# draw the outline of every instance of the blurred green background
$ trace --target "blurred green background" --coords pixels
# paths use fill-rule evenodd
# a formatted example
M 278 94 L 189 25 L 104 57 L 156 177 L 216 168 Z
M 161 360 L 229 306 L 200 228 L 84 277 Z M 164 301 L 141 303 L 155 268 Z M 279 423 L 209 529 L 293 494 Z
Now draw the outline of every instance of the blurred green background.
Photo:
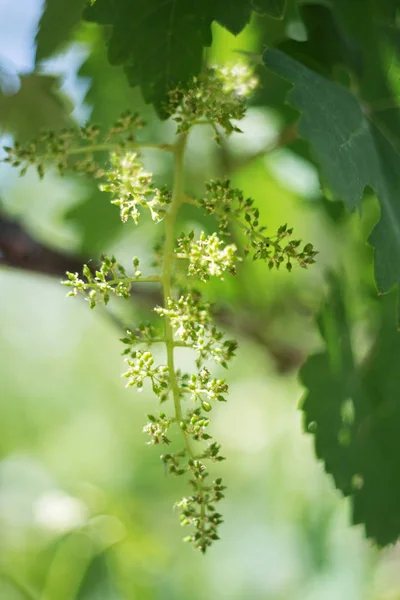
M 207 286 L 209 296 L 223 312 L 225 327 L 241 344 L 229 374 L 230 402 L 214 410 L 213 430 L 228 459 L 217 468 L 229 488 L 221 508 L 225 518 L 220 541 L 203 557 L 181 542 L 184 533 L 171 506 L 184 492 L 184 483 L 164 474 L 157 447 L 148 447 L 142 430 L 146 413 L 157 410 L 152 396 L 124 389 L 120 322 L 133 326 L 140 318 L 150 318 L 151 304 L 143 300 L 122 307 L 117 301 L 107 310 L 90 311 L 84 301 L 67 299 L 58 278 L 3 267 L 0 272 L 0 598 L 55 600 L 207 600 L 211 598 L 233 600 L 394 600 L 400 597 L 400 555 L 397 546 L 380 553 L 364 540 L 360 527 L 350 527 L 349 508 L 315 459 L 311 438 L 302 432 L 301 414 L 297 409 L 303 392 L 295 374 L 307 354 L 321 345 L 314 320 L 325 289 L 324 274 L 327 268 L 345 268 L 354 289 L 371 286 L 370 250 L 364 243 L 377 213 L 375 198 L 366 199 L 363 217 L 345 215 L 342 206 L 324 197 L 309 151 L 301 142 L 265 155 L 263 151 L 293 119 L 293 110 L 283 107 L 285 84 L 268 74 L 242 123 L 243 135 L 234 134 L 220 149 L 212 142 L 212 132 L 203 127 L 191 134 L 187 164 L 187 189 L 200 194 L 205 180 L 229 171 L 232 181 L 259 202 L 262 219 L 271 230 L 288 221 L 298 236 L 320 249 L 317 264 L 308 271 L 268 272 L 264 265 L 247 265 L 234 280 Z M 0 21 L 0 121 L 3 145 L 15 138 L 29 139 L 42 127 L 60 127 L 74 119 L 81 124 L 89 117 L 107 127 L 127 108 L 140 111 L 149 123 L 142 138 L 169 142 L 174 136 L 174 126 L 158 120 L 137 91 L 127 87 L 122 71 L 107 65 L 102 31 L 94 25 L 81 25 L 73 31 L 73 39 L 34 70 L 36 34 L 43 7 L 39 0 L 0 0 L 2 17 Z M 122 264 L 136 254 L 149 264 L 151 248 L 160 231 L 144 218 L 139 227 L 119 224 L 118 212 L 90 182 L 71 176 L 61 179 L 51 171 L 41 183 L 33 170 L 22 179 L 4 163 L 0 167 L 1 215 L 17 219 L 35 240 L 62 253 L 69 252 L 95 261 L 103 251 L 114 252 Z M 237 39 L 216 25 L 208 59 L 211 64 L 235 60 L 234 50 L 259 51 L 262 44 L 259 22 L 255 19 Z M 149 152 L 144 159 L 158 182 L 171 181 L 169 158 Z M 189 208 L 182 215 L 182 228 L 213 225 Z M 281 37 L 283 24 L 270 21 L 270 36 Z M 369 311 L 371 307 L 355 303 L 355 312 Z

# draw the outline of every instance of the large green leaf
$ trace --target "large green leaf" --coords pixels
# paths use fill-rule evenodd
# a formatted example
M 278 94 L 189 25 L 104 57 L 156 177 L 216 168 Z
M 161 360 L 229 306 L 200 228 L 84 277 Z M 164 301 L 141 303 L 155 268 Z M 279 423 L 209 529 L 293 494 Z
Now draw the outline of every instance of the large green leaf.
M 211 43 L 211 30 L 212 14 L 208 0 L 126 0 L 97 0 L 93 6 L 86 8 L 84 15 L 87 20 L 113 26 L 109 44 L 108 57 L 111 64 L 124 66 L 131 85 L 140 85 L 144 96 L 147 102 L 156 104 L 162 114 L 162 104 L 167 98 L 167 92 L 182 82 L 185 82 L 201 70 L 203 48 Z
M 240 33 L 245 25 L 250 21 L 251 14 L 251 10 L 250 0 L 217 0 L 215 3 L 213 17 L 218 23 L 227 29 L 232 33 L 236 35 Z
M 73 28 L 79 23 L 86 0 L 68 0 L 68 3 L 63 0 L 46 0 L 44 11 L 40 20 L 38 32 L 36 38 L 37 47 L 36 54 L 36 62 L 51 56 L 54 52 L 60 49 L 69 39 Z
M 375 276 L 378 288 L 381 293 L 389 291 L 393 285 L 400 283 L 400 156 L 391 143 L 368 118 L 358 100 L 346 89 L 325 79 L 278 50 L 269 50 L 264 53 L 263 60 L 269 68 L 294 85 L 288 97 L 289 103 L 301 112 L 298 129 L 301 136 L 308 140 L 320 166 L 323 180 L 329 185 L 334 195 L 345 202 L 350 209 L 361 208 L 361 200 L 365 189 L 368 185 L 374 189 L 379 199 L 381 208 L 381 217 L 369 239 L 375 251 Z
M 167 99 L 168 92 L 179 84 L 184 85 L 195 75 L 200 72 L 203 61 L 203 48 L 211 45 L 212 40 L 211 25 L 214 20 L 237 36 L 249 22 L 252 10 L 282 19 L 287 0 L 224 0 L 97 0 L 94 4 L 84 10 L 84 19 L 101 24 L 112 26 L 108 50 L 108 61 L 114 65 L 123 65 L 129 81 L 132 86 L 140 85 L 146 102 L 154 104 L 160 115 L 167 116 L 163 106 Z
M 323 353 L 311 356 L 301 369 L 300 378 L 307 391 L 302 406 L 306 431 L 313 432 L 316 454 L 323 461 L 327 472 L 333 475 L 336 486 L 351 499 L 354 524 L 364 523 L 367 536 L 373 538 L 380 545 L 385 545 L 396 541 L 400 535 L 400 472 L 398 461 L 400 454 L 400 404 L 399 400 L 400 378 L 400 335 L 393 326 L 393 313 L 396 300 L 394 293 L 379 300 L 381 325 L 369 356 L 358 366 L 354 357 L 352 337 L 342 290 L 337 278 L 332 278 L 329 298 L 319 318 L 320 330 L 327 349 Z

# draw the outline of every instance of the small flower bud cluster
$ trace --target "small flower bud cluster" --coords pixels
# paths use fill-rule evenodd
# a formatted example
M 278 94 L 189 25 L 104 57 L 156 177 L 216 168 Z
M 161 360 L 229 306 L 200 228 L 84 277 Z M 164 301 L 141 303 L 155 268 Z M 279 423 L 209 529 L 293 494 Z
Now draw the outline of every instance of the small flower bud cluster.
M 226 402 L 225 394 L 228 392 L 228 386 L 225 380 L 212 378 L 209 370 L 205 367 L 203 367 L 198 374 L 191 374 L 189 380 L 183 384 L 182 389 L 190 395 L 190 399 L 194 402 L 200 403 L 205 412 L 210 412 L 212 408 L 212 401 Z
M 198 240 L 194 240 L 194 231 L 185 236 L 180 237 L 177 241 L 178 247 L 176 253 L 179 258 L 189 259 L 188 274 L 196 277 L 205 282 L 209 280 L 210 276 L 215 276 L 223 280 L 223 273 L 228 272 L 234 275 L 236 274 L 236 263 L 240 260 L 236 255 L 237 247 L 233 244 L 225 245 L 215 232 L 209 236 L 202 232 Z
M 113 153 L 111 156 L 111 169 L 104 174 L 104 176 L 108 183 L 100 185 L 102 191 L 110 192 L 115 198 L 111 203 L 119 207 L 120 211 L 120 217 L 122 222 L 126 222 L 131 218 L 137 225 L 139 218 L 139 206 L 149 210 L 153 221 L 157 222 L 161 221 L 165 214 L 165 207 L 170 201 L 170 195 L 168 191 L 155 188 L 152 182 L 152 174 L 145 171 L 142 164 L 138 159 L 137 153 L 133 152 L 126 152 L 125 154 Z
M 220 478 L 216 479 L 211 485 L 204 485 L 204 481 L 207 474 L 202 471 L 200 461 L 192 461 L 195 474 L 196 480 L 201 480 L 203 484 L 202 488 L 204 492 L 202 496 L 194 495 L 182 498 L 176 505 L 181 511 L 180 519 L 183 526 L 191 526 L 195 528 L 195 533 L 184 538 L 184 541 L 192 543 L 196 549 L 197 547 L 203 554 L 214 541 L 219 539 L 218 532 L 218 526 L 223 522 L 222 515 L 216 511 L 214 504 L 221 500 L 224 496 L 223 492 L 225 489 Z
M 93 272 L 86 263 L 83 267 L 83 279 L 76 273 L 67 272 L 67 280 L 62 281 L 62 284 L 73 289 L 67 296 L 76 296 L 80 293 L 84 294 L 89 302 L 92 309 L 99 303 L 108 304 L 111 294 L 128 299 L 130 295 L 132 283 L 140 280 L 141 276 L 141 272 L 138 268 L 140 263 L 136 257 L 133 261 L 134 271 L 134 277 L 128 277 L 124 267 L 117 262 L 114 256 L 110 258 L 104 256 L 99 270 Z
M 293 232 L 293 228 L 288 228 L 286 224 L 280 227 L 274 236 L 265 235 L 266 227 L 259 224 L 259 210 L 254 205 L 254 200 L 250 198 L 245 198 L 242 191 L 238 189 L 231 188 L 229 180 L 216 180 L 207 184 L 205 197 L 199 200 L 199 204 L 207 214 L 216 216 L 219 222 L 219 233 L 229 237 L 228 226 L 230 221 L 236 222 L 243 230 L 247 239 L 247 243 L 245 247 L 245 255 L 252 253 L 253 260 L 261 259 L 267 262 L 269 268 L 279 268 L 281 264 L 285 263 L 287 270 L 291 272 L 294 260 L 300 267 L 305 268 L 314 263 L 317 253 L 314 249 L 312 244 L 308 243 L 300 250 L 301 240 L 288 240 Z
M 23 145 L 17 143 L 12 147 L 3 147 L 7 154 L 4 161 L 21 170 L 19 174 L 24 175 L 30 166 L 35 166 L 40 177 L 43 178 L 46 169 L 47 163 L 51 162 L 62 176 L 68 168 L 76 172 L 84 173 L 96 179 L 103 177 L 105 171 L 94 159 L 94 151 L 107 150 L 108 144 L 121 152 L 134 141 L 134 133 L 145 125 L 138 115 L 126 111 L 117 121 L 103 136 L 99 127 L 91 124 L 78 128 L 62 129 L 59 133 L 51 132 L 45 132 L 37 139 Z M 73 158 L 80 155 L 84 155 L 83 159 Z
M 162 337 L 161 339 L 159 333 L 156 329 L 151 323 L 146 322 L 144 323 L 140 323 L 135 331 L 127 330 L 126 332 L 126 336 L 119 341 L 127 345 L 127 347 L 122 354 L 128 354 L 130 351 L 130 347 L 138 344 L 142 344 L 148 347 L 153 344 L 157 342 L 164 341 Z
M 195 408 L 197 409 L 187 411 L 187 417 L 186 421 L 180 423 L 181 428 L 187 432 L 195 441 L 205 441 L 210 440 L 212 436 L 206 432 L 206 428 L 208 427 L 211 421 L 202 414 L 201 408 Z
M 146 379 L 150 380 L 151 386 L 154 393 L 162 402 L 167 399 L 170 388 L 170 379 L 168 366 L 164 365 L 155 366 L 155 360 L 153 355 L 150 351 L 133 350 L 126 356 L 125 360 L 128 366 L 128 370 L 122 375 L 128 379 L 127 387 L 135 387 L 140 391 L 142 390 Z
M 165 469 L 167 473 L 173 474 L 179 476 L 185 474 L 187 471 L 187 466 L 183 467 L 181 465 L 182 461 L 186 456 L 186 451 L 184 449 L 178 452 L 165 454 L 160 456 L 160 458 L 164 464 Z
M 167 299 L 166 307 L 156 307 L 155 310 L 159 315 L 168 317 L 177 338 L 188 346 L 194 349 L 198 354 L 197 364 L 198 368 L 207 359 L 211 359 L 226 368 L 230 359 L 234 356 L 237 345 L 236 340 L 225 340 L 222 332 L 218 331 L 212 320 L 209 303 L 201 303 L 195 298 L 193 294 L 188 295 L 182 296 L 176 301 L 170 298 Z
M 104 142 L 118 141 L 122 150 L 128 143 L 134 142 L 136 131 L 142 129 L 145 125 L 145 123 L 138 113 L 133 113 L 129 110 L 122 113 L 121 115 L 106 133 L 104 137 Z
M 178 133 L 188 132 L 192 126 L 201 123 L 208 123 L 215 127 L 215 139 L 220 143 L 220 136 L 217 127 L 221 127 L 227 135 L 233 132 L 242 131 L 231 121 L 240 120 L 244 117 L 246 108 L 245 99 L 255 88 L 258 82 L 246 64 L 227 68 L 212 67 L 208 69 L 201 75 L 193 79 L 188 89 L 178 88 L 169 93 L 169 103 L 167 110 L 178 125 Z
M 168 418 L 165 413 L 159 413 L 161 414 L 157 417 L 151 414 L 147 414 L 148 422 L 143 428 L 143 432 L 148 434 L 151 439 L 147 444 L 149 445 L 170 444 L 171 442 L 166 435 L 171 424 L 171 419 Z

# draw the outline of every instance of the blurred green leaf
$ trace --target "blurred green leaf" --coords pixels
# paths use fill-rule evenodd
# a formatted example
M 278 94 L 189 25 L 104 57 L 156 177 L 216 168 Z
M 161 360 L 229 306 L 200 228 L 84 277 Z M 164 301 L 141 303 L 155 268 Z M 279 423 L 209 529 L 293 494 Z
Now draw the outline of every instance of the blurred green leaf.
M 0 94 L 0 127 L 6 132 L 12 133 L 21 141 L 33 138 L 44 129 L 51 129 L 56 131 L 64 127 L 71 126 L 70 112 L 73 106 L 62 96 L 57 88 L 58 84 L 58 79 L 52 76 L 37 74 L 30 74 L 20 76 L 20 89 L 14 94 Z
M 123 225 L 115 208 L 110 201 L 110 195 L 99 190 L 97 184 L 91 183 L 87 185 L 87 195 L 83 202 L 72 208 L 65 215 L 66 220 L 74 223 L 80 235 L 81 241 L 79 248 L 80 253 L 91 258 L 97 258 L 108 244 L 115 240 L 122 230 Z
M 75 26 L 79 23 L 86 0 L 70 0 L 66 2 L 63 0 L 46 0 L 44 11 L 41 18 L 36 38 L 37 47 L 36 54 L 36 63 L 50 56 L 62 47 L 65 43 L 69 41 L 71 33 Z
M 308 140 L 321 168 L 322 176 L 337 198 L 345 201 L 349 209 L 361 208 L 361 200 L 366 187 L 371 186 L 377 194 L 381 208 L 381 217 L 369 239 L 375 250 L 375 277 L 379 291 L 383 293 L 389 291 L 393 285 L 400 283 L 400 206 L 398 202 L 398 192 L 400 181 L 400 156 L 391 144 L 367 117 L 364 109 L 353 95 L 344 88 L 325 79 L 278 50 L 267 50 L 262 58 L 268 67 L 293 84 L 293 88 L 288 97 L 290 103 L 302 113 L 297 131 Z
M 396 16 L 397 0 L 355 0 L 351 2 L 347 0 L 332 0 L 332 8 L 336 18 L 347 35 L 351 37 L 362 50 L 362 61 L 356 84 L 363 99 L 377 109 L 374 113 L 374 119 L 380 127 L 384 127 L 400 140 L 400 115 L 397 109 L 399 92 L 395 80 L 390 75 L 393 65 L 392 57 L 395 50 L 395 41 L 385 32 L 397 30 Z M 381 111 L 382 102 L 386 106 L 386 110 Z
M 76 600 L 117 600 L 122 597 L 116 592 L 115 587 L 112 582 L 110 570 L 107 561 L 106 553 L 102 552 L 94 557 L 84 576 L 77 595 Z
M 302 406 L 306 430 L 313 433 L 317 457 L 324 461 L 326 471 L 333 475 L 336 485 L 352 502 L 354 524 L 365 524 L 366 535 L 382 546 L 395 542 L 400 535 L 400 515 L 398 509 L 400 501 L 400 473 L 398 467 L 398 458 L 400 451 L 400 406 L 398 401 L 400 378 L 398 366 L 400 359 L 400 335 L 393 325 L 393 313 L 396 300 L 394 293 L 379 301 L 381 324 L 373 348 L 362 364 L 357 364 L 354 355 L 351 331 L 341 283 L 337 277 L 332 276 L 330 282 L 330 293 L 318 320 L 321 333 L 326 346 L 324 352 L 311 356 L 300 371 L 300 378 L 307 391 Z

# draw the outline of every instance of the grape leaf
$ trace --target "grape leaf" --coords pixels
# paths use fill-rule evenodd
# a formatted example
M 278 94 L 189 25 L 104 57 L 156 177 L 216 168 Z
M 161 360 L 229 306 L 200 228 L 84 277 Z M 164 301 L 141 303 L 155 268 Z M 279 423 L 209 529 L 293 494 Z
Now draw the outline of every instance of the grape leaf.
M 337 198 L 345 201 L 350 210 L 361 209 L 361 202 L 364 190 L 368 185 L 374 189 L 379 199 L 381 210 L 380 220 L 369 237 L 369 241 L 374 248 L 375 276 L 378 289 L 381 293 L 387 292 L 396 284 L 400 284 L 400 204 L 398 200 L 398 193 L 400 182 L 400 156 L 391 143 L 366 116 L 364 109 L 353 95 L 343 87 L 322 77 L 278 50 L 267 50 L 263 56 L 264 63 L 276 73 L 294 85 L 288 97 L 290 104 L 301 112 L 298 130 L 300 135 L 307 139 L 321 168 L 322 177 Z
M 378 300 L 381 322 L 374 345 L 366 361 L 357 366 L 354 356 L 352 338 L 342 291 L 338 278 L 331 276 L 330 294 L 318 320 L 321 334 L 326 345 L 326 350 L 309 358 L 301 369 L 300 378 L 306 390 L 302 405 L 305 429 L 313 434 L 317 457 L 324 461 L 326 471 L 333 476 L 336 486 L 351 500 L 354 524 L 364 524 L 366 535 L 382 546 L 395 542 L 400 535 L 400 471 L 398 467 L 398 458 L 400 454 L 400 410 L 399 397 L 400 375 L 398 367 L 400 360 L 400 335 L 393 326 L 393 314 L 396 298 L 394 293 Z
M 235 35 L 239 34 L 245 25 L 250 22 L 251 13 L 252 9 L 251 10 L 250 0 L 217 0 L 215 3 L 213 18 L 221 25 Z
M 73 28 L 79 23 L 86 0 L 70 0 L 66 3 L 65 0 L 46 0 L 45 8 L 40 21 L 38 31 L 36 37 L 37 48 L 36 53 L 36 62 L 47 58 L 53 54 L 68 41 Z
M 209 1 L 201 0 L 123 0 L 97 0 L 94 5 L 86 8 L 83 15 L 87 20 L 113 26 L 108 51 L 108 58 L 111 64 L 124 66 L 130 85 L 140 84 L 146 102 L 155 104 L 161 114 L 166 115 L 162 105 L 167 99 L 167 92 L 181 83 L 185 82 L 201 70 L 203 48 L 211 43 L 211 25 L 212 19 Z
M 287 0 L 252 0 L 253 8 L 256 11 L 274 18 L 283 19 L 286 7 Z
M 123 65 L 131 86 L 140 85 L 146 103 L 153 103 L 161 116 L 167 117 L 164 105 L 168 97 L 168 92 L 179 84 L 184 85 L 201 70 L 203 58 L 203 48 L 211 45 L 212 39 L 211 25 L 214 20 L 236 35 L 249 23 L 252 10 L 278 18 L 283 17 L 287 0 L 214 0 L 97 0 L 94 4 L 84 9 L 84 18 L 89 21 L 112 27 L 108 50 L 108 60 L 113 65 Z

